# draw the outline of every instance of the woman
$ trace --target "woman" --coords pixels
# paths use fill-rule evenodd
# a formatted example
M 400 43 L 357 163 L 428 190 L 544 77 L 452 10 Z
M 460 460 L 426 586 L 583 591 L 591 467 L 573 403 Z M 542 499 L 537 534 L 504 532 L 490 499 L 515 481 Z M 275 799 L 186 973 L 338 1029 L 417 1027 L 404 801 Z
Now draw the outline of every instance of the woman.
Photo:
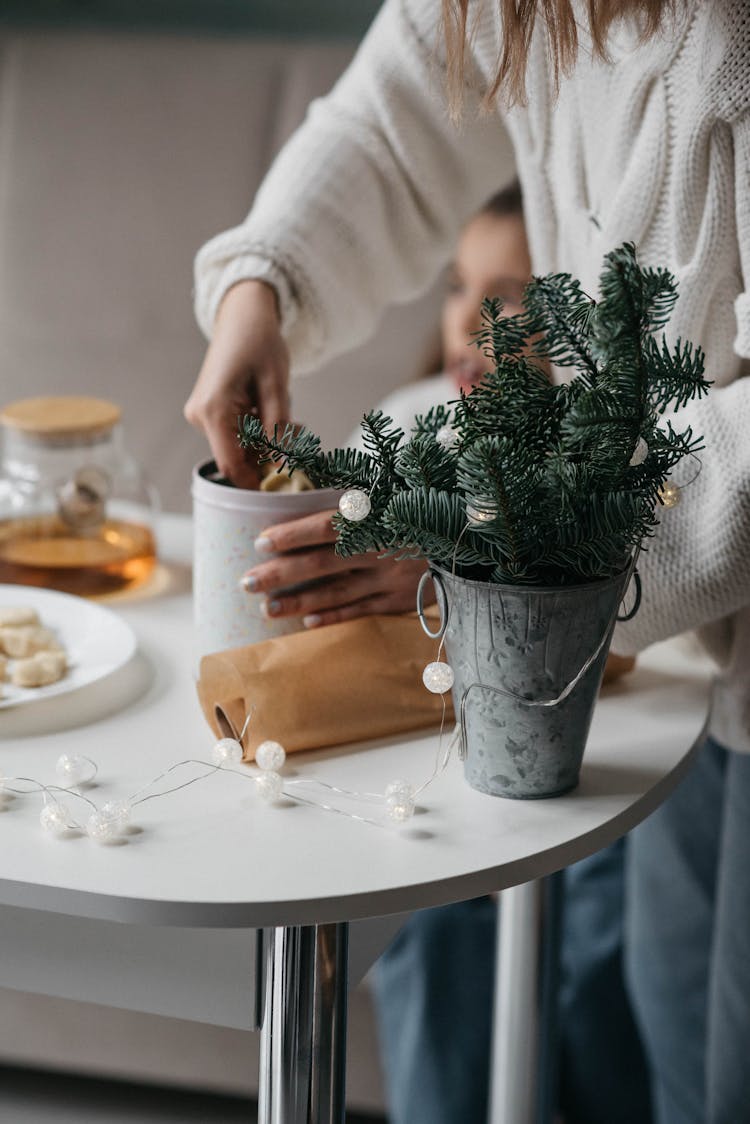
M 688 780 L 642 830 L 634 861 L 631 965 L 635 992 L 654 1070 L 660 1124 L 736 1124 L 750 1118 L 750 1069 L 734 1053 L 749 1037 L 750 832 L 744 812 L 750 799 L 750 382 L 739 377 L 750 354 L 750 21 L 740 0 L 611 0 L 578 5 L 564 0 L 448 3 L 445 28 L 434 0 L 387 0 L 355 60 L 328 98 L 318 103 L 274 164 L 244 225 L 209 242 L 197 259 L 196 307 L 201 326 L 214 338 L 185 413 L 205 429 L 220 465 L 242 483 L 251 475 L 232 444 L 236 416 L 256 403 L 266 424 L 285 416 L 288 351 L 300 371 L 364 338 L 386 302 L 407 299 L 431 280 L 467 218 L 498 183 L 498 116 L 502 117 L 514 141 L 534 271 L 567 270 L 594 291 L 603 253 L 627 239 L 637 244 L 640 260 L 670 268 L 681 286 L 669 333 L 703 345 L 715 387 L 709 397 L 680 411 L 680 422 L 706 438 L 703 470 L 678 507 L 666 513 L 642 563 L 643 607 L 632 623 L 618 627 L 614 648 L 625 653 L 693 627 L 720 664 L 705 743 Z M 442 96 L 447 75 L 462 110 L 456 125 Z M 683 1018 L 685 996 L 691 997 L 691 1018 Z

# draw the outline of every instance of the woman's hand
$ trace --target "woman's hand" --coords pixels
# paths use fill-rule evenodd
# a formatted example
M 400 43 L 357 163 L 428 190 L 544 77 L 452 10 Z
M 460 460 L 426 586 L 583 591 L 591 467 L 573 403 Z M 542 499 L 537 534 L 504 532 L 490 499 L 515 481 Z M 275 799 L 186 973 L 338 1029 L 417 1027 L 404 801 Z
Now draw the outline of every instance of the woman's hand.
M 603 684 L 607 685 L 616 681 L 634 669 L 636 662 L 635 657 L 629 657 L 619 656 L 614 653 L 610 652 L 607 658 L 603 675 Z
M 270 617 L 302 616 L 305 627 L 313 628 L 375 613 L 397 613 L 413 611 L 416 606 L 417 585 L 428 564 L 422 559 L 397 561 L 391 557 L 380 558 L 373 552 L 342 559 L 333 550 L 337 536 L 331 520 L 336 510 L 328 510 L 269 527 L 262 532 L 255 544 L 257 552 L 276 555 L 250 570 L 242 577 L 242 583 L 250 595 L 262 595 L 263 612 Z M 608 685 L 634 669 L 635 659 L 609 653 L 602 681 Z M 424 591 L 424 605 L 434 603 L 436 596 L 431 582 Z M 294 592 L 285 592 L 289 587 L 308 582 L 316 583 L 307 589 Z
M 303 616 L 305 627 L 312 628 L 375 613 L 398 613 L 415 610 L 417 584 L 428 563 L 423 560 L 396 560 L 390 557 L 380 558 L 375 552 L 342 559 L 334 553 L 336 533 L 332 524 L 333 509 L 266 528 L 255 542 L 256 551 L 278 555 L 248 571 L 241 582 L 251 595 L 264 594 L 263 611 L 270 617 Z M 288 587 L 314 581 L 312 588 L 295 592 L 284 592 Z
M 247 459 L 237 440 L 238 417 L 257 412 L 267 430 L 289 418 L 288 386 L 289 355 L 281 333 L 276 292 L 264 282 L 248 280 L 240 282 L 229 289 L 222 301 L 217 314 L 214 333 L 195 386 L 184 408 L 186 419 L 205 433 L 220 472 L 240 487 L 258 487 L 259 477 L 257 466 Z

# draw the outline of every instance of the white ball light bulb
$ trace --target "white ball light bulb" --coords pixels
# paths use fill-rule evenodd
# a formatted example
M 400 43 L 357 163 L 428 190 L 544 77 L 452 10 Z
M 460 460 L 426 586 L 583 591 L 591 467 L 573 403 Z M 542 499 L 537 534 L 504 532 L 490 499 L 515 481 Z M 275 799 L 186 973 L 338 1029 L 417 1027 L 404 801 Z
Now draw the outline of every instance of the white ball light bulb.
M 448 425 L 443 425 L 437 432 L 435 436 L 436 443 L 445 449 L 451 449 L 456 445 L 459 439 L 458 431 L 452 426 Z
M 676 485 L 667 481 L 659 490 L 659 498 L 663 507 L 668 508 L 672 508 L 678 505 L 681 499 L 680 488 Z
M 99 812 L 101 816 L 115 824 L 116 828 L 119 833 L 124 832 L 129 823 L 132 812 L 132 807 L 128 801 L 108 801 L 100 808 Z
M 641 465 L 646 459 L 649 453 L 649 449 L 648 445 L 643 437 L 639 437 L 632 455 L 629 461 L 629 465 L 635 467 Z
M 55 835 L 62 835 L 67 831 L 70 817 L 69 810 L 65 804 L 57 801 L 45 804 L 42 809 L 40 815 L 40 822 L 43 829 L 50 834 Z
M 220 766 L 232 763 L 238 763 L 242 760 L 243 752 L 241 744 L 235 739 L 226 737 L 219 740 L 214 746 L 212 750 L 212 760 L 215 765 Z
M 494 504 L 490 501 L 468 501 L 465 508 L 467 518 L 471 524 L 480 525 L 492 522 L 496 517 L 497 512 Z
M 415 805 L 413 800 L 403 799 L 397 802 L 389 803 L 388 808 L 388 818 L 392 821 L 398 823 L 403 823 L 413 816 L 415 809 Z
M 67 787 L 81 784 L 93 774 L 92 764 L 84 757 L 77 755 L 62 754 L 58 759 L 56 765 L 56 773 L 63 786 Z
M 120 832 L 116 820 L 108 817 L 101 811 L 96 811 L 90 815 L 87 821 L 86 828 L 88 836 L 94 841 L 102 844 L 111 842 L 118 838 Z
M 278 772 L 268 770 L 261 773 L 255 780 L 256 788 L 259 795 L 263 800 L 269 803 L 276 801 L 282 795 L 283 785 L 283 779 Z
M 454 674 L 452 669 L 447 663 L 441 662 L 431 662 L 424 669 L 422 677 L 424 685 L 430 693 L 442 694 L 448 691 L 452 688 L 454 681 Z
M 281 744 L 272 740 L 266 740 L 257 747 L 255 754 L 255 760 L 256 764 L 261 770 L 268 771 L 278 771 L 283 767 L 286 757 L 286 752 Z
M 413 786 L 408 782 L 402 779 L 396 779 L 388 784 L 385 791 L 386 803 L 386 814 L 391 821 L 401 823 L 411 818 L 415 810 L 415 792 Z
M 402 779 L 396 779 L 389 783 L 385 790 L 386 801 L 390 804 L 414 799 L 414 790 L 412 785 L 408 782 Z
M 356 522 L 363 521 L 371 512 L 371 500 L 367 493 L 359 489 L 348 489 L 341 497 L 338 505 L 340 513 L 347 521 Z

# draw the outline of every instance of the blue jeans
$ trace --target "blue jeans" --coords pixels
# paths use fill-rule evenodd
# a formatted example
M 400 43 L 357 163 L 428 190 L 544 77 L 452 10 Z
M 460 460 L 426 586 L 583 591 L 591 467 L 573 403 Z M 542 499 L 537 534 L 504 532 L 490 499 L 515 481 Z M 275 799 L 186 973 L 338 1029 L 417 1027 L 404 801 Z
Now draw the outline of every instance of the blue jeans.
M 624 936 L 625 862 L 628 843 L 625 838 L 565 870 L 565 893 L 560 956 L 559 1017 L 560 1051 L 560 1083 L 559 1106 L 567 1124 L 651 1124 L 651 1100 L 647 1061 L 624 982 Z
M 483 1124 L 487 1120 L 494 974 L 496 907 L 492 898 L 482 898 L 445 907 L 420 911 L 412 915 L 375 966 L 374 991 L 391 1124 Z
M 484 898 L 413 914 L 375 968 L 374 989 L 392 1124 L 483 1124 L 487 1119 L 495 952 L 496 906 L 492 899 Z M 649 1124 L 650 1116 L 646 1067 L 623 985 L 622 957 L 623 842 L 569 868 L 566 873 L 559 1000 L 562 1067 L 561 1101 L 567 1124 Z
M 708 739 L 686 779 L 662 806 L 633 833 L 628 896 L 628 978 L 652 1066 L 658 1124 L 745 1124 L 750 1121 L 750 756 L 732 753 Z

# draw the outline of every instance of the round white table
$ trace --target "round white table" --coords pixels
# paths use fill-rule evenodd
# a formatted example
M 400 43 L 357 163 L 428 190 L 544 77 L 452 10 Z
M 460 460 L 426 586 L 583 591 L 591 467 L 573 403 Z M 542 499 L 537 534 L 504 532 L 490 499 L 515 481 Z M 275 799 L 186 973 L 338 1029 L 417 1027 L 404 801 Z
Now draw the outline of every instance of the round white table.
M 223 929 L 264 929 L 260 1119 L 264 1124 L 343 1121 L 343 1030 L 345 1022 L 347 933 L 349 921 L 428 907 L 515 887 L 503 896 L 500 979 L 493 1120 L 523 1124 L 532 1117 L 534 1071 L 523 1042 L 533 1030 L 531 1018 L 537 914 L 533 889 L 538 880 L 616 840 L 655 809 L 683 776 L 706 713 L 709 668 L 689 645 L 671 642 L 647 652 L 632 675 L 603 695 L 596 709 L 579 786 L 573 793 L 547 801 L 508 801 L 480 794 L 464 784 L 456 758 L 424 794 L 417 814 L 406 826 L 381 829 L 298 804 L 265 805 L 239 777 L 220 774 L 137 809 L 139 831 L 124 846 L 99 847 L 84 838 L 56 841 L 43 836 L 28 797 L 14 802 L 13 815 L 0 815 L 0 905 L 141 926 Z M 54 763 L 61 752 L 85 753 L 99 763 L 99 793 L 124 797 L 180 759 L 209 757 L 213 740 L 195 698 L 189 581 L 190 521 L 172 515 L 163 519 L 161 549 L 170 574 L 162 590 L 110 605 L 132 625 L 140 642 L 136 659 L 109 680 L 31 707 L 3 711 L 0 717 L 0 769 L 6 774 L 54 780 Z M 420 783 L 432 772 L 437 746 L 436 733 L 294 756 L 288 770 L 351 789 L 380 791 L 396 776 Z

